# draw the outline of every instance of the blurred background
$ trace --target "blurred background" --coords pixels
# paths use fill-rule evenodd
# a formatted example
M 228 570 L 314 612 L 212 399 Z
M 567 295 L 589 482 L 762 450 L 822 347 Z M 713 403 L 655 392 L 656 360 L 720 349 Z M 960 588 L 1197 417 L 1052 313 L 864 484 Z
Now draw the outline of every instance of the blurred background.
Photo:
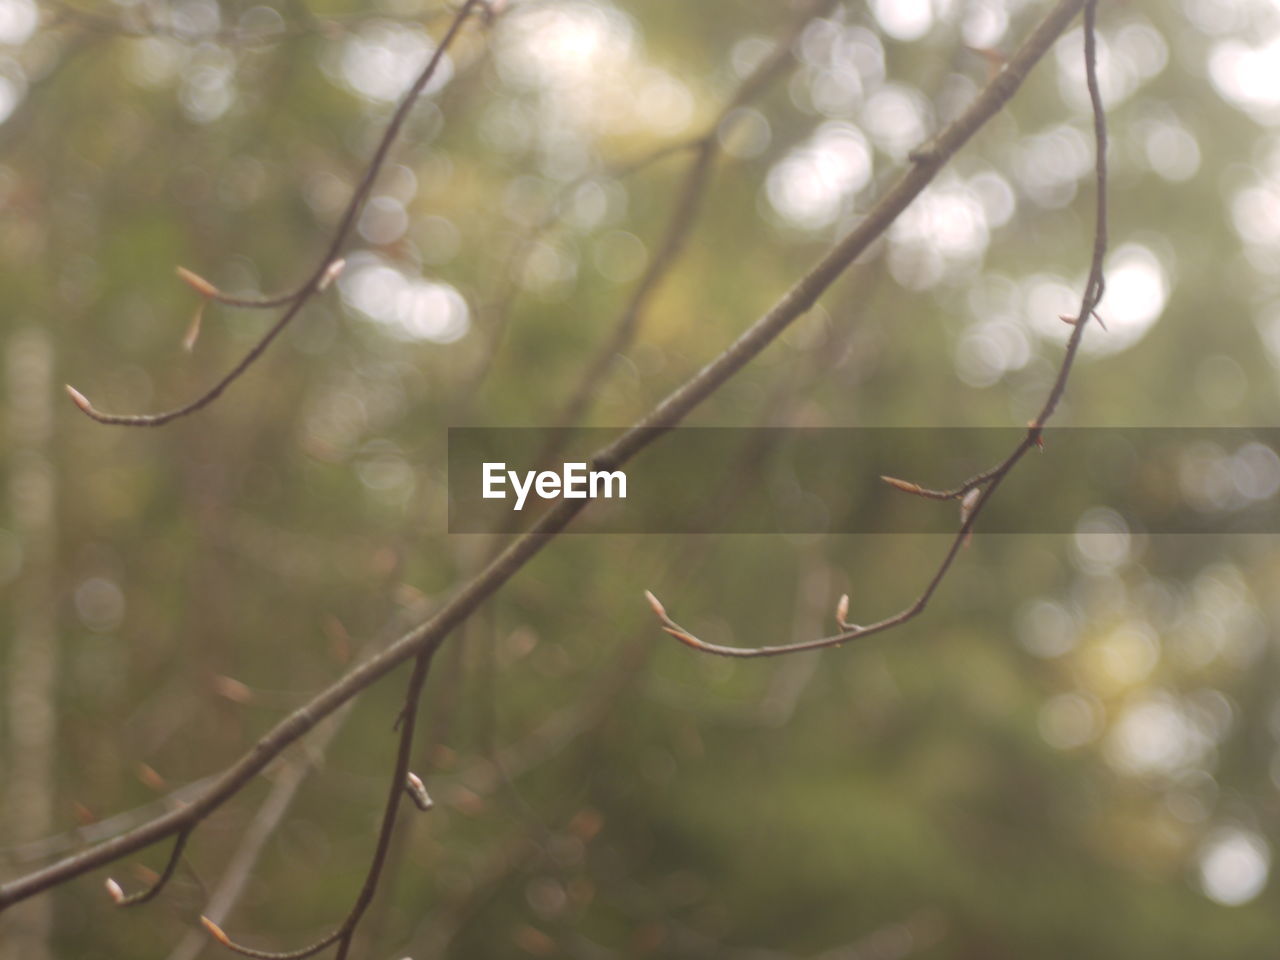
M 0 0 L 0 347 L 6 439 L 0 452 L 1 864 L 10 878 L 161 811 L 360 657 L 424 617 L 491 553 L 494 537 L 446 535 L 447 426 L 626 425 L 730 343 L 868 209 L 919 144 L 962 108 L 1050 6 L 1035 0 L 880 0 L 810 4 L 735 0 L 511 0 L 491 27 L 466 31 L 427 90 L 359 220 L 343 273 L 242 381 L 205 412 L 156 431 L 94 425 L 61 392 L 67 382 L 112 413 L 160 410 L 196 395 L 251 345 L 274 315 L 209 306 L 192 352 L 182 346 L 201 299 L 173 273 L 181 264 L 235 295 L 279 293 L 312 270 L 398 98 L 434 48 L 452 10 L 424 0 Z M 781 660 L 733 662 L 696 655 L 660 633 L 640 593 L 653 588 L 682 623 L 712 642 L 753 646 L 828 633 L 838 595 L 849 592 L 853 621 L 884 617 L 914 599 L 947 545 L 945 536 L 563 536 L 540 555 L 436 657 L 413 765 L 438 803 L 402 816 L 392 864 L 357 944 L 359 957 L 1102 958 L 1272 957 L 1280 931 L 1271 872 L 1280 830 L 1279 543 L 1267 536 L 1151 536 L 1099 501 L 1068 535 L 976 536 L 924 617 L 859 646 Z M 1066 426 L 1276 426 L 1280 353 L 1280 4 L 1272 0 L 1102 2 L 1099 71 L 1111 122 L 1112 234 L 1104 331 L 1091 328 L 1057 423 Z M 1093 150 L 1077 23 L 1042 61 L 1014 102 L 981 132 L 821 304 L 694 414 L 695 426 L 1020 426 L 1052 383 L 1089 261 Z M 0 957 L 104 959 L 217 956 L 194 927 L 227 874 L 238 895 L 222 926 L 259 949 L 290 950 L 322 935 L 345 913 L 367 867 L 393 750 L 403 673 L 374 687 L 197 830 L 176 880 L 155 904 L 116 912 L 97 875 L 71 883 L 0 920 Z M 1274 450 L 1199 441 L 1182 452 L 1177 482 L 1224 516 L 1280 487 Z M 161 848 L 109 871 L 129 890 L 165 862 Z M 943 487 L 963 477 L 910 477 Z

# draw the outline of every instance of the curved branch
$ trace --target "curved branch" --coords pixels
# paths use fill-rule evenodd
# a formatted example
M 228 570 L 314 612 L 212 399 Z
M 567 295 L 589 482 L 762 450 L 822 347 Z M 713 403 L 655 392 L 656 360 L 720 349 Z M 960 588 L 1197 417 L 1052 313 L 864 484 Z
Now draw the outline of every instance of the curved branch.
M 167 884 L 175 872 L 194 826 L 193 825 L 178 834 L 164 869 L 154 882 L 148 887 L 132 895 L 125 895 L 117 882 L 110 878 L 106 879 L 106 888 L 118 907 L 129 907 L 145 903 L 157 896 Z
M 341 928 L 305 947 L 291 951 L 265 951 L 245 946 L 234 941 L 223 931 L 219 925 L 206 916 L 201 916 L 201 923 L 212 938 L 232 952 L 259 960 L 305 960 L 330 946 L 338 940 L 341 935 Z
M 373 898 L 380 878 L 385 868 L 398 812 L 406 783 L 411 775 L 409 768 L 420 696 L 426 680 L 434 650 L 419 655 L 415 662 L 406 693 L 404 705 L 396 722 L 400 729 L 398 750 L 373 858 L 360 891 L 347 915 L 334 931 L 308 946 L 287 952 L 266 952 L 247 947 L 234 941 L 209 917 L 201 917 L 203 926 L 219 943 L 236 953 L 265 960 L 305 960 L 337 942 L 336 960 L 346 960 L 358 925 Z
M 326 286 L 343 247 L 410 112 L 472 12 L 486 5 L 486 0 L 465 0 L 428 61 L 398 105 L 377 146 L 326 250 L 307 280 L 292 294 L 261 300 L 245 300 L 226 298 L 214 289 L 212 298 L 238 306 L 261 307 L 289 304 L 281 316 L 231 370 L 202 394 L 187 403 L 163 412 L 151 414 L 111 414 L 99 410 L 80 392 L 67 384 L 67 392 L 80 410 L 93 419 L 104 424 L 137 427 L 160 426 L 197 412 L 212 403 L 253 365 L 310 300 Z
M 1006 476 L 1032 447 L 1042 447 L 1042 430 L 1055 411 L 1063 395 L 1089 319 L 1100 321 L 1095 312 L 1105 289 L 1103 266 L 1107 245 L 1107 136 L 1105 114 L 1097 78 L 1096 53 L 1096 0 L 1087 0 L 1084 10 L 1084 59 L 1095 134 L 1095 225 L 1089 273 L 1077 318 L 1069 318 L 1073 326 L 1056 379 L 1038 415 L 1028 426 L 1026 435 L 1002 462 L 951 490 L 931 490 L 898 478 L 882 477 L 887 483 L 904 492 L 929 499 L 944 500 L 958 499 L 961 503 L 961 523 L 946 554 L 921 594 L 900 612 L 866 627 L 846 622 L 848 597 L 843 595 L 837 605 L 836 620 L 842 631 L 835 635 L 786 644 L 744 648 L 719 645 L 702 640 L 676 623 L 666 612 L 661 602 L 649 591 L 644 594 L 665 632 L 696 651 L 721 656 L 739 658 L 770 657 L 832 647 L 897 627 L 921 614 L 954 563 L 960 549 L 967 543 L 980 513 Z
M 354 668 L 268 731 L 250 751 L 215 777 L 183 807 L 165 813 L 122 834 L 0 886 L 0 910 L 177 833 L 203 819 L 237 793 L 289 745 L 346 702 L 407 660 L 434 652 L 452 632 L 547 545 L 590 503 L 589 499 L 565 499 L 542 516 L 529 531 L 512 542 L 430 618 Z M 792 323 L 807 311 L 844 271 L 880 237 L 945 164 L 1016 93 L 1024 78 L 1088 0 L 1059 0 L 1000 73 L 936 139 L 930 155 L 912 164 L 855 228 L 727 348 L 594 457 L 597 466 L 622 465 L 678 423 L 776 339 Z

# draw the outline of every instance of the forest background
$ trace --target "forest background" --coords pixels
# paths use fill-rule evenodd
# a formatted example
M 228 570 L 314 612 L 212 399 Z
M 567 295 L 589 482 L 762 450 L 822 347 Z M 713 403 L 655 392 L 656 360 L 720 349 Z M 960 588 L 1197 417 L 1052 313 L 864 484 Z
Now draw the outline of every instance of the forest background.
M 4 683 L 1 861 L 7 880 L 164 810 L 171 795 L 230 764 L 283 715 L 446 600 L 494 549 L 493 538 L 447 534 L 447 427 L 629 424 L 720 351 L 860 218 L 926 140 L 968 103 L 1049 6 L 1020 0 L 791 4 L 717 0 L 526 0 L 464 30 L 412 112 L 345 249 L 346 267 L 250 372 L 203 412 L 153 431 L 95 425 L 61 391 L 65 381 L 111 412 L 157 411 L 200 393 L 259 338 L 271 317 L 205 304 L 176 266 L 238 297 L 289 290 L 313 268 L 395 107 L 455 11 L 410 0 L 257 4 L 240 0 L 82 4 L 0 0 L 0 240 L 6 508 L 0 538 Z M 425 690 L 412 762 L 436 807 L 402 815 L 381 887 L 355 945 L 359 956 L 985 957 L 1261 957 L 1280 936 L 1269 873 L 1280 832 L 1277 541 L 1232 521 L 1280 489 L 1280 459 L 1267 443 L 1225 431 L 1189 438 L 1171 480 L 1222 534 L 1155 535 L 1099 500 L 1068 534 L 975 535 L 925 614 L 894 632 L 823 652 L 755 662 L 705 657 L 666 637 L 642 596 L 649 588 L 707 641 L 749 647 L 828 633 L 842 592 L 854 619 L 886 616 L 915 598 L 947 545 L 939 535 L 565 535 L 545 549 L 441 648 Z M 1274 427 L 1280 379 L 1280 4 L 1267 0 L 1100 4 L 1098 72 L 1111 129 L 1108 288 L 1055 422 L 1070 427 Z M 689 418 L 698 426 L 1019 427 L 1036 413 L 1057 371 L 1089 264 L 1095 190 L 1092 127 L 1077 19 L 1017 94 L 809 314 Z M 60 887 L 0 918 L 0 957 L 217 956 L 198 919 L 264 810 L 281 809 L 219 922 L 242 943 L 283 951 L 321 936 L 343 917 L 369 863 L 404 694 L 399 674 L 372 687 L 194 832 L 171 883 L 152 904 L 118 912 L 101 880 L 140 888 L 147 875 L 124 864 Z M 1078 489 L 1103 488 L 1108 479 L 1060 462 Z M 1035 507 L 1015 472 L 1001 494 Z M 130 859 L 159 871 L 165 848 Z M 963 476 L 909 477 L 943 487 Z

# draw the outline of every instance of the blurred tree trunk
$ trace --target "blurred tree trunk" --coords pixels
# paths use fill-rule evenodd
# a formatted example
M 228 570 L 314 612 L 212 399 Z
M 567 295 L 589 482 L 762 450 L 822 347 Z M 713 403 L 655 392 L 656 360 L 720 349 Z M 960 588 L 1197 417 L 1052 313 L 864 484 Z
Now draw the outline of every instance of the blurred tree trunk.
M 50 834 L 53 823 L 55 697 L 58 663 L 54 569 L 56 546 L 55 480 L 49 452 L 53 411 L 51 394 L 53 351 L 48 333 L 35 327 L 24 327 L 10 337 L 6 353 L 11 469 L 9 479 L 9 503 L 12 527 L 22 549 L 22 569 L 12 592 L 10 641 L 7 660 L 7 685 L 9 756 L 4 813 L 9 837 L 33 840 Z M 37 898 L 16 907 L 8 917 L 0 942 L 0 960 L 51 960 L 52 899 Z

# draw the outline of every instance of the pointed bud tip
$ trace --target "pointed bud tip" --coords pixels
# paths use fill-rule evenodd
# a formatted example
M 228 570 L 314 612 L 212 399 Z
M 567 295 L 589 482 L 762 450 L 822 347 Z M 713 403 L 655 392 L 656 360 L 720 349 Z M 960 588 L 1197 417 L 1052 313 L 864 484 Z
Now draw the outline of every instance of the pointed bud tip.
M 917 484 L 886 475 L 881 475 L 880 479 L 887 484 L 901 491 L 912 494 L 919 494 L 922 488 Z
M 201 333 L 203 313 L 207 300 L 202 300 L 196 309 L 182 340 L 182 346 L 185 352 L 189 353 L 193 351 Z
M 112 878 L 108 877 L 104 882 L 104 886 L 109 895 L 116 904 L 121 904 L 126 899 L 122 888 L 119 883 Z
M 849 597 L 847 593 L 839 598 L 836 610 L 836 619 L 842 625 L 846 622 L 849 606 Z
M 202 915 L 200 919 L 207 932 L 222 945 L 227 947 L 231 947 L 231 943 L 230 939 L 220 927 L 220 926 L 213 921 L 209 917 Z
M 70 397 L 80 410 L 86 413 L 91 413 L 92 406 L 85 396 L 69 384 L 63 386 Z
M 651 591 L 645 590 L 644 595 L 654 613 L 661 619 L 666 619 L 666 612 L 663 605 Z
M 185 267 L 177 266 L 176 271 L 179 278 L 203 296 L 209 298 L 217 296 L 220 291 L 211 283 Z

